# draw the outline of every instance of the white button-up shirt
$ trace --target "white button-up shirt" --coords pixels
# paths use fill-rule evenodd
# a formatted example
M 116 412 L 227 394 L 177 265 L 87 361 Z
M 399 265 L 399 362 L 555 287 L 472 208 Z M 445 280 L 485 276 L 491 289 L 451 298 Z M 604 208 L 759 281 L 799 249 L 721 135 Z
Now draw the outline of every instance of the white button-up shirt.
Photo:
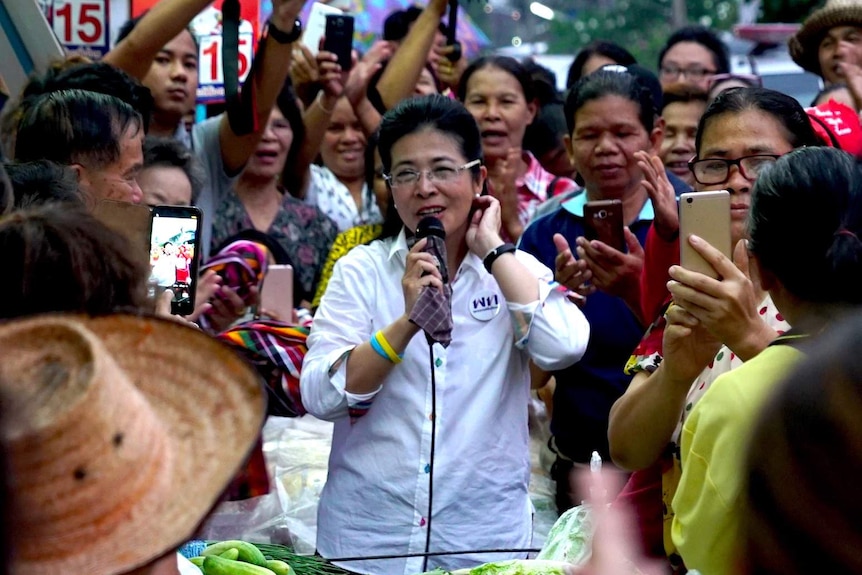
M 586 349 L 590 327 L 581 312 L 552 281 L 552 272 L 527 253 L 517 251 L 516 256 L 540 280 L 540 300 L 528 305 L 507 304 L 495 279 L 484 268 L 480 259 L 470 252 L 453 279 L 452 309 L 454 326 L 450 347 L 434 344 L 432 351 L 421 332 L 408 343 L 402 363 L 395 365 L 376 392 L 361 397 L 345 392 L 346 362 L 338 359 L 405 313 L 401 283 L 408 249 L 403 232 L 397 237 L 358 247 L 338 261 L 311 330 L 301 378 L 302 401 L 310 414 L 335 422 L 328 479 L 320 498 L 317 551 L 330 558 L 426 552 L 427 529 L 431 529 L 429 552 L 528 548 L 531 542 L 531 505 L 528 497 L 529 463 L 527 416 L 530 383 L 528 363 L 531 358 L 544 370 L 559 370 L 579 360 Z M 340 562 L 346 570 L 377 575 L 421 573 L 423 557 Z M 454 569 L 492 561 L 525 557 L 525 553 L 508 553 L 431 556 L 427 566 Z M 436 438 L 432 447 L 432 369 L 436 390 Z M 522 317 L 518 342 L 513 321 Z M 433 465 L 433 493 L 428 491 Z

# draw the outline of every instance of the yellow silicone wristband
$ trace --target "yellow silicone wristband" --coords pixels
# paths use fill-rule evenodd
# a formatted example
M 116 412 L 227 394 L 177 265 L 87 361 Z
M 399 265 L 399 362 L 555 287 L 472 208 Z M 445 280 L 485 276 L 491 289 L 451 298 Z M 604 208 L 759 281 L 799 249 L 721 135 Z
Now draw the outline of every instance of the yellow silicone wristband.
M 384 351 L 389 359 L 393 364 L 399 364 L 402 360 L 402 355 L 397 354 L 380 329 L 373 336 L 376 341 Z

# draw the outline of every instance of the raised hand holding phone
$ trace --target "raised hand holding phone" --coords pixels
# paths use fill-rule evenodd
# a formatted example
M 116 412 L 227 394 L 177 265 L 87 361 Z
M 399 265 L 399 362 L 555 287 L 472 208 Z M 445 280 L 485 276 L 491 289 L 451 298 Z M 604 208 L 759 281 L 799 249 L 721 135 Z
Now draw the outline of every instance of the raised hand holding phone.
M 338 64 L 343 71 L 349 71 L 352 66 L 352 53 L 354 26 L 354 20 L 352 16 L 341 14 L 327 14 L 326 18 L 325 35 L 323 43 L 323 49 L 336 55 Z
M 730 195 L 727 190 L 693 192 L 682 194 L 679 205 L 680 235 L 680 262 L 682 267 L 717 279 L 720 273 L 696 250 L 688 240 L 691 235 L 696 235 L 719 251 L 730 261 L 731 255 L 731 210 Z

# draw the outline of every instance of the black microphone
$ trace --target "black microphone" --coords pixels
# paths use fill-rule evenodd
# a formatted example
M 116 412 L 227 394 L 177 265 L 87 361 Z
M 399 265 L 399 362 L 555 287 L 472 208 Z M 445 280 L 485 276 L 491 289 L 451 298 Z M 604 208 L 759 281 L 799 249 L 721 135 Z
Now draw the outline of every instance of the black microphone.
M 446 233 L 441 221 L 437 218 L 433 216 L 426 216 L 418 223 L 416 233 L 417 242 L 423 238 L 428 238 L 424 251 L 431 254 L 436 258 L 439 271 L 440 271 L 444 284 L 449 282 L 445 243 Z

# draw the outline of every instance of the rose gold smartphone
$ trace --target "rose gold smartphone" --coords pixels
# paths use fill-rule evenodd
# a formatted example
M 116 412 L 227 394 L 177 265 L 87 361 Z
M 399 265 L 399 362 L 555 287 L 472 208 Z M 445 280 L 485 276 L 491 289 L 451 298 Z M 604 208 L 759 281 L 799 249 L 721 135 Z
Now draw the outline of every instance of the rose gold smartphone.
M 260 293 L 260 309 L 270 312 L 276 315 L 278 319 L 287 323 L 293 323 L 293 314 L 294 304 L 293 300 L 294 282 L 294 271 L 291 265 L 269 265 Z
M 688 237 L 693 234 L 703 239 L 730 259 L 732 259 L 730 193 L 725 190 L 715 191 L 692 192 L 681 194 L 679 204 L 680 226 L 680 262 L 682 267 L 718 279 L 718 273 L 688 242 Z

